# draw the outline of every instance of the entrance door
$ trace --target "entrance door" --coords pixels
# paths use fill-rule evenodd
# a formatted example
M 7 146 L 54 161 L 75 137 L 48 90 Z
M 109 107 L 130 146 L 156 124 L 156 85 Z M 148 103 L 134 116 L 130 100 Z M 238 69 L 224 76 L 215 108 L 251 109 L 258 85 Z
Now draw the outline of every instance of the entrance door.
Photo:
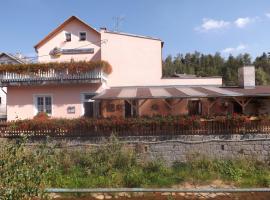
M 92 102 L 85 102 L 83 103 L 84 109 L 84 116 L 87 117 L 94 117 L 94 103 Z
M 136 108 L 137 106 L 137 101 L 135 100 L 133 100 L 129 102 L 127 101 L 125 101 L 125 106 L 124 104 L 125 108 L 125 116 L 126 118 L 131 117 L 135 117 L 137 116 L 137 112 Z M 132 105 L 130 104 L 131 102 L 132 104 Z
M 188 103 L 188 109 L 189 115 L 201 115 L 201 109 L 202 111 L 201 106 L 201 101 L 199 100 L 190 100 Z
M 132 112 L 131 104 L 129 102 L 125 101 L 125 117 L 127 118 L 132 116 L 131 110 Z
M 242 108 L 237 102 L 233 102 L 233 113 L 242 114 L 243 113 Z
M 83 108 L 84 112 L 83 116 L 86 117 L 92 118 L 94 117 L 98 117 L 100 113 L 100 109 L 99 102 L 92 99 L 95 95 L 96 94 L 83 94 L 83 103 L 82 101 L 83 105 Z

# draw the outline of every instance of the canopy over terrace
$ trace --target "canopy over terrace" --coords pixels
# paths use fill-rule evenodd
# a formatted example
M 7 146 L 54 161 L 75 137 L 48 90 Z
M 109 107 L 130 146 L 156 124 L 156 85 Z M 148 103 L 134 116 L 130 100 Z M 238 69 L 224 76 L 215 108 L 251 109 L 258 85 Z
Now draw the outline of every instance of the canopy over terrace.
M 169 104 L 169 99 L 179 99 L 180 102 L 182 99 L 207 98 L 212 99 L 211 103 L 208 106 L 208 112 L 211 107 L 215 104 L 218 99 L 223 98 L 231 98 L 241 106 L 243 111 L 252 99 L 262 97 L 270 97 L 270 86 L 257 86 L 253 88 L 229 87 L 202 86 L 201 87 L 189 86 L 185 87 L 181 86 L 158 86 L 154 87 L 118 87 L 107 89 L 100 94 L 94 97 L 94 99 L 99 100 L 125 100 L 130 102 L 132 100 L 143 100 L 143 103 L 149 99 L 161 99 L 168 104 Z M 173 106 L 169 105 L 167 106 Z

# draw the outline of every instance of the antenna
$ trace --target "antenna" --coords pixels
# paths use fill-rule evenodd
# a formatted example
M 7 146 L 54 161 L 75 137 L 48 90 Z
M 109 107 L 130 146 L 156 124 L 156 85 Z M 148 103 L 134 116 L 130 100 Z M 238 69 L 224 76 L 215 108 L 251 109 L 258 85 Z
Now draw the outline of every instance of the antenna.
M 124 21 L 125 17 L 123 16 L 115 16 L 114 18 L 113 16 L 114 24 L 114 31 L 119 32 L 120 24 L 121 26 L 121 21 Z

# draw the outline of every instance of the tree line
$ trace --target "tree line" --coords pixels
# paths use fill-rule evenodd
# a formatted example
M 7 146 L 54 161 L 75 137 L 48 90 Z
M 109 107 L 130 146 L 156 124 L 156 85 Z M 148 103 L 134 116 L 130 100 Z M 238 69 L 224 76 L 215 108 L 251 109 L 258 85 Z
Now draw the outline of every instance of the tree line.
M 256 70 L 256 85 L 265 85 L 270 84 L 270 56 L 265 53 L 257 57 L 252 61 L 250 54 L 246 53 L 235 56 L 231 55 L 226 58 L 222 57 L 220 53 L 210 54 L 203 54 L 199 52 L 195 51 L 194 53 L 178 54 L 174 57 L 170 56 L 172 55 L 167 56 L 163 62 L 163 77 L 171 77 L 177 74 L 192 74 L 203 77 L 208 76 L 222 76 L 225 85 L 238 85 L 238 68 L 247 65 L 254 65 Z

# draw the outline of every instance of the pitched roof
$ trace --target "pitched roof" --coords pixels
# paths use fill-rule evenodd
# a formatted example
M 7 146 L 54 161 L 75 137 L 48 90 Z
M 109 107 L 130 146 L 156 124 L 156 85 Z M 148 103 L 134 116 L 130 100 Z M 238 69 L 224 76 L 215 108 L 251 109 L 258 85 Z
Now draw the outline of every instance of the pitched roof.
M 155 99 L 162 98 L 166 99 L 173 98 L 185 98 L 216 97 L 256 97 L 254 96 L 269 97 L 270 95 L 270 86 L 256 86 L 255 88 L 247 89 L 242 88 L 238 87 L 226 87 L 204 86 L 197 87 L 195 86 L 157 86 L 155 87 L 118 87 L 107 89 L 103 92 L 94 97 L 94 99 L 101 99 L 99 100 L 106 99 Z
M 141 38 L 153 40 L 157 40 L 163 42 L 160 38 L 150 37 L 151 36 L 146 36 L 135 34 L 128 33 L 115 31 L 105 30 L 106 33 L 116 34 L 120 35 L 124 35 L 128 36 Z
M 88 24 L 79 18 L 75 16 L 72 16 L 69 18 L 61 24 L 55 29 L 51 32 L 44 38 L 38 43 L 34 46 L 35 50 L 41 46 L 50 39 L 57 33 L 61 30 L 62 30 L 63 27 L 69 23 L 74 20 L 76 20 L 88 27 L 89 29 L 93 30 L 97 33 L 100 34 L 100 32 L 96 30 L 96 29 L 92 27 Z
M 11 59 L 16 61 L 21 64 L 26 64 L 27 62 L 26 61 L 11 54 L 2 52 L 2 54 L 0 51 L 0 57 L 4 55 L 10 58 Z

